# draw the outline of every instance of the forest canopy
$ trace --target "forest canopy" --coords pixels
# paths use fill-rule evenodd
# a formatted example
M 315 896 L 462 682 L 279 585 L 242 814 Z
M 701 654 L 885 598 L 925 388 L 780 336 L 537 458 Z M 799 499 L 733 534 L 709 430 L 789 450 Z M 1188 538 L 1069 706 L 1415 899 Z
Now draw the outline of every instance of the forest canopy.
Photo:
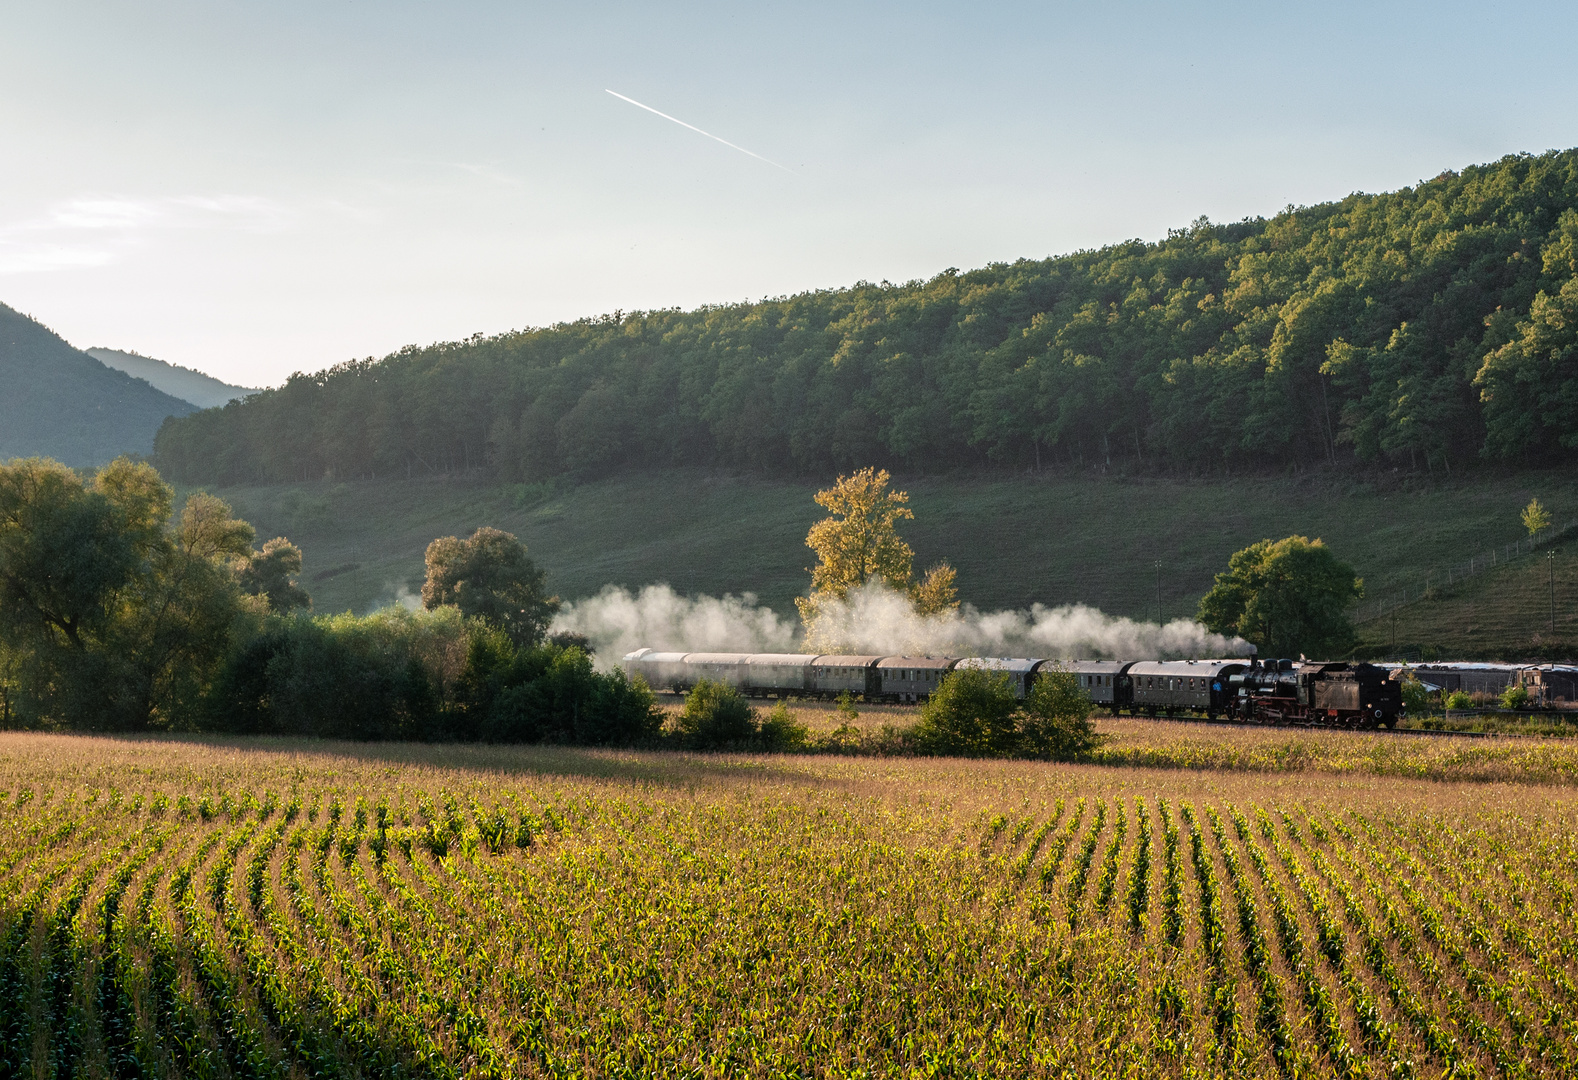
M 1570 463 L 1578 447 L 1578 149 L 1509 157 L 1386 194 L 1364 195 L 1225 225 L 1201 219 L 1158 242 L 1127 242 L 1043 260 L 1023 260 L 901 284 L 867 284 L 734 305 L 628 313 L 427 347 L 339 365 L 223 407 L 165 421 L 155 444 L 160 468 L 189 483 L 424 475 L 482 468 L 510 482 L 602 473 L 626 465 L 698 464 L 801 474 L 876 465 L 929 471 L 985 463 L 1133 466 L 1188 471 L 1355 462 L 1450 470 L 1481 458 L 1531 464 Z

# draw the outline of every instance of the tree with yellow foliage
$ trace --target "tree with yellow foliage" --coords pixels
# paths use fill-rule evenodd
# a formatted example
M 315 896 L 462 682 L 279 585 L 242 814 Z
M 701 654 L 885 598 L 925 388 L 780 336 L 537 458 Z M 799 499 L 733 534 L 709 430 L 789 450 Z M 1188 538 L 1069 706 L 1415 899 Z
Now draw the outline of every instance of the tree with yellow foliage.
M 813 633 L 819 610 L 830 600 L 840 600 L 875 578 L 892 589 L 907 593 L 917 614 L 930 617 L 958 607 L 954 569 L 944 562 L 930 568 L 921 581 L 914 581 L 913 550 L 897 535 L 897 521 L 914 518 L 905 491 L 889 491 L 890 473 L 868 467 L 838 479 L 833 487 L 817 492 L 815 501 L 832 515 L 812 525 L 805 544 L 818 554 L 818 563 L 812 570 L 811 596 L 796 600 L 804 623 Z
M 1548 527 L 1552 521 L 1549 513 L 1537 498 L 1532 498 L 1530 502 L 1522 511 L 1520 519 L 1531 536 Z
M 957 572 L 948 564 L 944 562 L 930 567 L 922 580 L 912 585 L 909 590 L 912 603 L 917 613 L 923 616 L 932 616 L 958 608 L 959 604 L 955 582 Z
M 897 590 L 908 589 L 912 573 L 913 551 L 897 534 L 896 521 L 913 518 L 913 513 L 906 505 L 908 493 L 886 490 L 891 479 L 888 471 L 866 468 L 848 476 L 840 476 L 834 487 L 817 492 L 815 501 L 834 515 L 813 524 L 805 543 L 818 554 L 818 565 L 812 569 L 812 592 L 842 598 L 875 577 Z

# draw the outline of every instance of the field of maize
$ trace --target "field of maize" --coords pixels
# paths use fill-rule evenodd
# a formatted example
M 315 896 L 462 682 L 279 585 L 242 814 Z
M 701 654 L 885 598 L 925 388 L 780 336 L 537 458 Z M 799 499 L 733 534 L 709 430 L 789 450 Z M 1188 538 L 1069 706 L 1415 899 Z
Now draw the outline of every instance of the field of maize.
M 590 1076 L 1578 1076 L 1578 810 L 1571 787 L 940 760 L 669 755 L 561 750 L 127 740 L 7 734 L 0 746 L 0 1076 L 371 1077 Z

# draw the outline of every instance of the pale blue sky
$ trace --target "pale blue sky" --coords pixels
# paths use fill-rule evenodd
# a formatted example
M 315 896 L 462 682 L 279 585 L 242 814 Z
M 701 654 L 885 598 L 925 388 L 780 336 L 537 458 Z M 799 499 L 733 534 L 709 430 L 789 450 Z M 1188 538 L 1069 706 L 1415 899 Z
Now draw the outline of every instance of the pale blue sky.
M 400 347 L 613 311 L 730 301 L 1053 254 L 1132 237 L 1156 238 L 1204 213 L 1217 221 L 1412 183 L 1450 167 L 1578 144 L 1578 6 L 1570 4 L 728 4 L 223 2 L 89 3 L 0 1 L 0 301 L 34 315 L 78 345 L 132 349 L 251 385 Z M 784 165 L 787 173 L 611 97 L 610 88 Z

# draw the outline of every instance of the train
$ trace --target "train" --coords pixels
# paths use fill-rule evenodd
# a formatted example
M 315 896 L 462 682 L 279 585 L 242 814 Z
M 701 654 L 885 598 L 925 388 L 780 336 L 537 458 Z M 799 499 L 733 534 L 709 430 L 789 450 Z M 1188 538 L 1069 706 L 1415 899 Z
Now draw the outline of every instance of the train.
M 627 676 L 640 676 L 651 688 L 685 694 L 702 679 L 729 684 L 750 697 L 836 698 L 845 694 L 877 703 L 913 704 L 926 701 L 951 671 L 974 668 L 1005 673 L 1017 697 L 1023 699 L 1042 675 L 1053 670 L 1071 673 L 1097 708 L 1156 716 L 1200 715 L 1250 724 L 1291 725 L 1369 729 L 1395 726 L 1404 713 L 1401 685 L 1386 668 L 1366 663 L 1244 659 L 1129 661 L 972 657 L 664 652 L 645 647 L 623 657 Z

